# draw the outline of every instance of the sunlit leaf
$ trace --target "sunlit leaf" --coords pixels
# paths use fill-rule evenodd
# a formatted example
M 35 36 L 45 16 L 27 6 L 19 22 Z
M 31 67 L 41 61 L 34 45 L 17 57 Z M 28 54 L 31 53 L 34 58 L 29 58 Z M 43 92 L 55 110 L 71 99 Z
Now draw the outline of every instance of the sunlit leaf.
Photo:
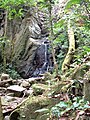
M 90 47 L 86 46 L 83 46 L 83 47 L 86 52 L 90 52 Z
M 72 7 L 72 5 L 80 4 L 82 0 L 71 0 L 67 3 L 66 8 L 67 9 Z
M 67 103 L 62 101 L 63 102 L 61 102 L 57 104 L 56 103 L 56 107 L 58 107 L 63 108 L 64 107 L 65 108 L 69 105 Z

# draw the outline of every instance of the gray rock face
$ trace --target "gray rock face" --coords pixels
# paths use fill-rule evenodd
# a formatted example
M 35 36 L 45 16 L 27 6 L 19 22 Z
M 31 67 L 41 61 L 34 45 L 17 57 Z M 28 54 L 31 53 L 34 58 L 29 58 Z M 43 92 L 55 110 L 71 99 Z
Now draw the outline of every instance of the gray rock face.
M 19 19 L 19 18 L 9 21 L 8 20 L 7 29 L 7 35 L 9 40 L 11 40 L 11 43 L 15 44 L 11 46 L 6 46 L 6 53 L 7 61 L 9 61 L 10 63 L 11 59 L 13 64 L 16 68 L 16 69 L 21 76 L 21 77 L 26 78 L 28 78 L 32 76 L 36 76 L 47 71 L 48 67 L 49 66 L 50 66 L 48 59 L 49 60 L 48 46 L 47 39 L 49 33 L 47 29 L 49 26 L 49 24 L 47 25 L 46 15 L 43 14 L 43 12 L 39 12 L 38 15 L 33 9 L 30 11 L 26 12 L 24 17 L 23 19 Z M 2 30 L 3 28 L 2 26 L 0 29 L 1 36 L 2 35 L 4 31 Z M 2 23 L 2 18 L 1 21 Z M 0 61 L 2 60 L 1 58 Z M 13 57 L 12 55 L 13 53 Z
M 48 60 L 49 60 L 48 48 L 47 45 L 48 47 L 47 41 L 47 37 L 41 37 L 43 36 L 42 34 L 42 30 L 38 23 L 37 19 L 34 17 L 33 16 L 29 16 L 29 17 L 24 19 L 21 24 L 19 32 L 16 34 L 16 38 L 15 42 L 14 51 L 13 63 L 15 64 L 16 68 L 20 75 L 24 78 L 28 78 L 32 76 L 36 76 L 40 74 L 42 70 L 44 73 L 47 69 L 47 66 L 49 66 Z M 45 48 L 45 43 L 43 42 L 46 42 L 46 46 Z M 43 71 L 42 69 L 43 66 Z M 44 65 L 45 64 L 47 65 Z

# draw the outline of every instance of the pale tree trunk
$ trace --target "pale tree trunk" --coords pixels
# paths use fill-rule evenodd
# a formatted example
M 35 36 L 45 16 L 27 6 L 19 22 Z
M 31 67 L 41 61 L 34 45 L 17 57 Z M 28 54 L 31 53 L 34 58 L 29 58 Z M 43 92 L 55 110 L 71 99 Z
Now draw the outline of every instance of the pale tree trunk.
M 62 65 L 62 70 L 64 73 L 67 69 L 68 71 L 69 66 L 70 68 L 70 63 L 72 59 L 75 52 L 75 43 L 74 32 L 71 26 L 70 21 L 69 19 L 68 24 L 68 33 L 69 47 L 68 52 L 66 56 Z
M 0 98 L 0 120 L 3 120 L 3 116 L 2 109 L 1 99 L 1 95 Z

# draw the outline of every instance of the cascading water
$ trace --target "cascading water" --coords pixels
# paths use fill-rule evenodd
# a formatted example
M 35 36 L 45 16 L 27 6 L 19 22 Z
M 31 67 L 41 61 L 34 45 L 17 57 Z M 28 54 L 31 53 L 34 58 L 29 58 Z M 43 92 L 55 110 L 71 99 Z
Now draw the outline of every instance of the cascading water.
M 49 43 L 47 39 L 43 39 L 45 40 L 40 44 L 40 46 L 37 50 L 35 58 L 35 60 L 34 64 L 36 68 L 36 70 L 34 71 L 32 76 L 36 77 L 44 73 L 50 71 L 48 72 L 52 72 L 53 68 L 53 62 L 51 58 L 52 54 L 51 56 L 51 53 L 49 53 L 48 48 L 50 47 Z
M 40 69 L 40 73 L 39 74 L 43 73 L 48 71 L 48 45 L 45 41 L 43 44 L 44 44 L 44 52 L 45 50 L 44 55 L 44 63 L 42 67 Z
M 45 41 L 43 42 L 42 42 L 40 47 L 39 48 L 37 52 L 35 60 L 36 60 L 36 65 L 37 65 L 36 69 L 33 74 L 33 76 L 38 76 L 48 71 L 49 63 L 49 59 L 48 48 L 49 44 L 48 41 L 43 40 Z

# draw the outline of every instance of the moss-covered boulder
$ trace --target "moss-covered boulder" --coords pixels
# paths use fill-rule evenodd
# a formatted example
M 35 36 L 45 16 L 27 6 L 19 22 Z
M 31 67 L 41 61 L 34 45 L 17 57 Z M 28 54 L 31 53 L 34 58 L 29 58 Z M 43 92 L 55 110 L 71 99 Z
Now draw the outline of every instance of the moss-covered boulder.
M 10 120 L 47 120 L 47 119 L 49 116 L 50 115 L 44 112 L 42 112 L 40 113 L 36 112 L 36 110 L 43 109 L 44 108 L 49 109 L 54 105 L 59 102 L 57 101 L 59 100 L 57 100 L 53 98 L 48 98 L 44 96 L 32 96 L 34 97 L 30 97 L 19 106 L 16 110 L 12 112 L 10 116 Z
M 33 84 L 32 87 L 35 95 L 37 95 L 44 94 L 42 93 L 48 90 L 48 85 L 37 83 L 39 84 Z

